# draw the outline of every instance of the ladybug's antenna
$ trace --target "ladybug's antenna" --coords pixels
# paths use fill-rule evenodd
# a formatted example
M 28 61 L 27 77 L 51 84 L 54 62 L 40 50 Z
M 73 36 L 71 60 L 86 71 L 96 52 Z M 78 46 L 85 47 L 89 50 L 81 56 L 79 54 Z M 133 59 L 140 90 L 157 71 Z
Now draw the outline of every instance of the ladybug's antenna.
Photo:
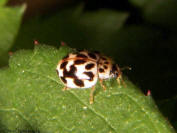
M 120 86 L 122 78 L 122 73 L 118 65 L 116 63 L 116 67 L 118 72 L 117 81 Z
M 122 71 L 127 70 L 132 70 L 132 68 L 128 66 L 126 66 L 119 69 Z

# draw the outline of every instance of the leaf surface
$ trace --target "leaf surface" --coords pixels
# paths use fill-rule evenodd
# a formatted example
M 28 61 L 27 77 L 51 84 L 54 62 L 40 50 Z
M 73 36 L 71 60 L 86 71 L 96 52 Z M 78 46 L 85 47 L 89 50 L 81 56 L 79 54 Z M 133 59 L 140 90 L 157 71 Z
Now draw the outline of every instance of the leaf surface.
M 96 86 L 95 99 L 94 104 L 90 105 L 89 100 L 90 89 L 73 89 L 66 91 L 62 91 L 63 86 L 58 77 L 55 70 L 59 60 L 72 50 L 68 46 L 60 47 L 59 50 L 53 47 L 44 45 L 40 45 L 35 47 L 34 51 L 28 50 L 22 50 L 14 54 L 9 61 L 9 68 L 0 69 L 0 113 L 0 131 L 15 130 L 27 130 L 44 133 L 45 132 L 60 132 L 65 133 L 72 132 L 96 132 L 123 133 L 127 132 L 142 133 L 171 133 L 175 132 L 168 122 L 159 112 L 155 104 L 150 96 L 146 96 L 135 86 L 129 81 L 125 79 L 126 87 L 122 86 L 118 86 L 116 80 L 112 79 L 104 82 L 107 88 L 106 92 L 100 87 L 99 82 Z
M 2 6 L 5 1 L 1 1 L 0 4 L 0 32 L 1 30 L 0 37 L 0 61 L 1 61 L 0 65 L 4 63 L 1 62 L 6 59 L 7 55 L 7 53 L 11 46 L 12 46 L 16 36 L 18 32 L 19 27 L 21 23 L 22 16 L 24 12 L 25 8 L 25 5 L 17 7 L 14 7 L 14 8 Z M 5 55 L 6 57 L 4 57 Z
M 6 0 L 1 0 L 0 2 L 0 6 L 6 5 L 4 4 L 8 1 Z

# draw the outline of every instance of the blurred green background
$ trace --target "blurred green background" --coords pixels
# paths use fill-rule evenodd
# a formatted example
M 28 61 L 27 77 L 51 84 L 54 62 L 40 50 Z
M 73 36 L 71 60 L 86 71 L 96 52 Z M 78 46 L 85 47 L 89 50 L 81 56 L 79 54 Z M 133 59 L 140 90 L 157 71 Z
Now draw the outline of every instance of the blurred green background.
M 160 110 L 176 129 L 177 127 L 177 72 L 176 68 L 177 39 L 177 1 L 173 0 L 130 0 L 126 1 L 116 0 L 99 0 L 91 1 L 87 0 L 83 1 L 69 0 L 52 0 L 48 1 L 38 0 L 34 1 L 26 0 L 11 0 L 6 3 L 6 0 L 1 0 L 0 5 L 0 66 L 5 68 L 8 64 L 8 53 L 14 52 L 21 49 L 33 49 L 34 45 L 33 43 L 35 39 L 40 43 L 44 43 L 48 45 L 52 45 L 56 47 L 60 47 L 60 42 L 62 41 L 69 45 L 70 47 L 78 49 L 87 49 L 100 51 L 113 58 L 121 67 L 126 66 L 131 66 L 132 70 L 123 72 L 128 78 L 128 79 L 141 88 L 145 94 L 149 89 Z M 18 7 L 23 3 L 27 3 L 22 7 Z

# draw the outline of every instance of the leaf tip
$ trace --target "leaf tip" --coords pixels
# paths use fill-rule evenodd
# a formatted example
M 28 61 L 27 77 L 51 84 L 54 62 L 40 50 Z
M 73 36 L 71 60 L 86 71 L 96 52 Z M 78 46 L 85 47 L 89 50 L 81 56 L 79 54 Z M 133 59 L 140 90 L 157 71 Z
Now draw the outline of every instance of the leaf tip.
M 146 96 L 151 96 L 151 91 L 149 89 L 146 94 Z
M 12 56 L 13 54 L 12 50 L 11 52 L 10 50 L 8 53 L 9 56 Z
M 39 41 L 35 40 L 33 42 L 34 45 L 39 45 Z
M 67 46 L 67 44 L 63 41 L 61 41 L 61 46 Z
M 25 9 L 26 11 L 27 5 L 26 3 L 22 4 L 21 7 L 20 12 L 23 13 L 24 13 Z

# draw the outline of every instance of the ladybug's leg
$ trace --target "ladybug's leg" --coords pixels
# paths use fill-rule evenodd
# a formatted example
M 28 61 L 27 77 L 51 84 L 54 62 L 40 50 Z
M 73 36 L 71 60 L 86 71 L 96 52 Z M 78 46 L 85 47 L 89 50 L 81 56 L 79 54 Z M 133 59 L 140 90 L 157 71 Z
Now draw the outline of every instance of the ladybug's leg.
M 122 75 L 118 75 L 117 79 L 116 79 L 119 85 L 120 85 L 122 84 L 120 83 L 125 84 L 122 78 Z
M 62 90 L 65 91 L 65 90 L 69 90 L 69 88 L 65 86 Z
M 94 95 L 95 87 L 94 85 L 91 89 L 90 96 L 90 104 L 93 104 L 94 100 Z
M 117 79 L 116 79 L 120 87 L 121 83 L 122 83 L 125 88 L 126 86 L 126 85 L 123 79 L 122 78 L 122 73 L 119 67 L 117 66 L 119 65 L 116 65 L 118 72 L 118 74 Z
M 105 90 L 106 90 L 106 88 L 104 84 L 103 83 L 103 79 L 99 79 L 101 87 Z

